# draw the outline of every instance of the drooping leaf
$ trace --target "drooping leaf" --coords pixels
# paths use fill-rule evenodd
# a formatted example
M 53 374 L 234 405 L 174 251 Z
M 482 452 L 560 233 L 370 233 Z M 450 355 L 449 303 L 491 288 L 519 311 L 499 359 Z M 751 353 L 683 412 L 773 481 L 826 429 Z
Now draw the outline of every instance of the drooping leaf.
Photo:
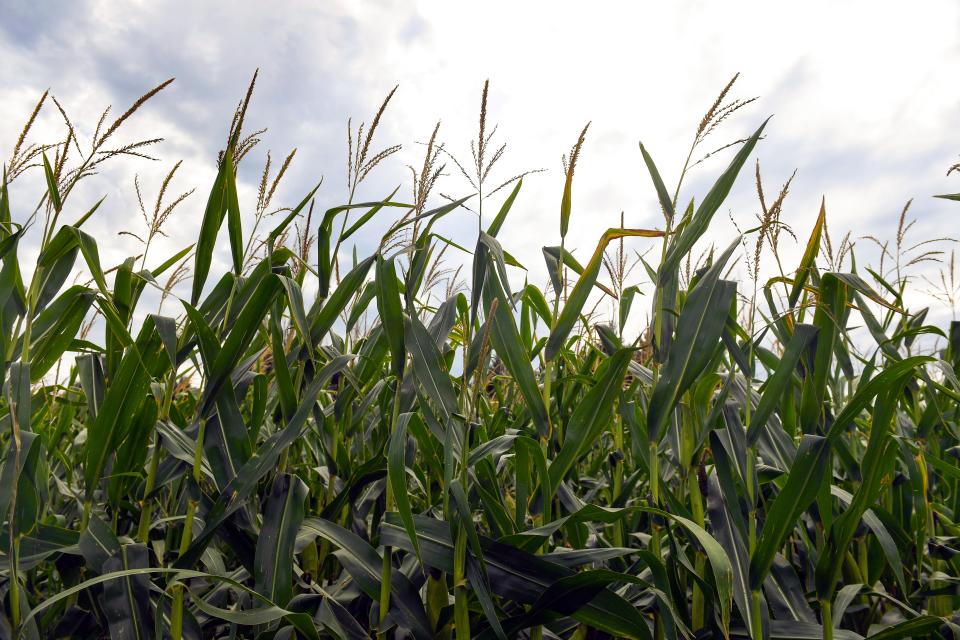
M 548 360 L 552 360 L 556 355 L 566 340 L 575 323 L 577 322 L 600 273 L 605 247 L 613 240 L 625 237 L 645 237 L 650 238 L 663 236 L 663 231 L 639 229 L 608 229 L 601 238 L 594 253 L 567 299 L 550 334 L 545 353 Z

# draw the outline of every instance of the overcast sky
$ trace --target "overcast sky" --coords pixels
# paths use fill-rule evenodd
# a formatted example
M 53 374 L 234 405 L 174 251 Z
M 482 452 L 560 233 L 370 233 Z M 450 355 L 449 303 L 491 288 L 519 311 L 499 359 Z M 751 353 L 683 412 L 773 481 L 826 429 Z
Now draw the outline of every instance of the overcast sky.
M 133 174 L 139 173 L 147 198 L 154 198 L 162 174 L 179 158 L 185 161 L 172 189 L 198 188 L 176 217 L 156 255 L 188 245 L 195 236 L 230 117 L 255 68 L 261 69 L 247 128 L 270 127 L 260 147 L 242 166 L 241 205 L 249 211 L 255 202 L 255 184 L 267 149 L 281 157 L 294 147 L 300 149 L 278 197 L 281 205 L 293 205 L 323 176 L 317 204 L 323 208 L 345 201 L 346 119 L 369 121 L 386 92 L 400 84 L 377 135 L 381 146 L 403 143 L 404 151 L 380 167 L 364 186 L 364 198 L 382 198 L 400 183 L 409 194 L 409 164 L 418 165 L 433 125 L 441 119 L 440 138 L 451 153 L 466 161 L 476 131 L 482 81 L 490 78 L 489 122 L 499 124 L 497 138 L 508 146 L 490 182 L 530 169 L 548 169 L 529 178 L 500 237 L 505 247 L 528 267 L 532 281 L 544 280 L 540 247 L 559 243 L 557 219 L 563 180 L 561 159 L 587 121 L 593 121 L 577 168 L 569 246 L 585 261 L 603 229 L 617 224 L 622 210 L 628 227 L 662 227 L 662 218 L 637 147 L 642 140 L 669 184 L 675 183 L 698 121 L 732 75 L 741 74 L 731 96 L 760 99 L 734 115 L 702 146 L 703 153 L 748 134 L 768 116 L 774 116 L 756 150 L 769 192 L 798 170 L 782 217 L 804 241 L 825 196 L 831 233 L 892 237 L 904 202 L 914 197 L 915 238 L 958 235 L 959 204 L 931 198 L 932 194 L 960 191 L 960 175 L 944 176 L 960 152 L 960 5 L 956 2 L 723 2 L 620 3 L 395 1 L 231 3 L 0 0 L 0 155 L 8 156 L 24 119 L 44 89 L 50 88 L 78 124 L 81 140 L 88 140 L 102 108 L 112 103 L 117 114 L 150 87 L 171 76 L 177 81 L 138 113 L 123 139 L 163 136 L 159 162 L 124 162 L 90 180 L 73 201 L 77 213 L 105 193 L 109 200 L 87 225 L 100 240 L 104 263 L 113 264 L 140 249 L 117 230 L 142 231 L 133 193 Z M 717 216 L 707 242 L 726 243 L 733 235 L 730 216 L 747 229 L 757 209 L 751 164 Z M 680 199 L 700 198 L 731 156 L 728 151 L 695 167 Z M 476 220 L 463 211 L 444 223 L 443 230 L 470 247 L 475 241 Z M 37 180 L 27 177 L 12 189 L 14 206 L 36 202 Z M 466 195 L 470 188 L 454 168 L 437 189 L 452 196 Z M 55 131 L 58 114 L 48 109 L 37 132 Z M 357 239 L 361 252 L 379 240 L 370 236 Z

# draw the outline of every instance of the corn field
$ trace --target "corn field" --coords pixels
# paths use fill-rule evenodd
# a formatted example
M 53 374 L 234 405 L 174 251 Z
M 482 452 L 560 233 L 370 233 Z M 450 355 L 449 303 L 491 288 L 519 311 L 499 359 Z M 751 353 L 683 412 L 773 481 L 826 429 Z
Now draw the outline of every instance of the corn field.
M 392 93 L 367 126 L 349 124 L 347 192 L 321 184 L 288 207 L 271 204 L 293 154 L 275 171 L 267 160 L 255 204 L 239 203 L 236 171 L 263 135 L 244 128 L 253 83 L 231 119 L 194 244 L 168 256 L 149 251 L 171 215 L 200 203 L 171 187 L 179 162 L 166 176 L 155 204 L 135 187 L 147 233 L 136 236 L 141 252 L 117 265 L 102 265 L 99 248 L 114 238 L 95 238 L 83 229 L 100 204 L 70 197 L 106 163 L 143 161 L 156 140 L 124 141 L 125 125 L 170 82 L 147 92 L 118 118 L 105 112 L 91 140 L 81 140 L 61 103 L 44 93 L 5 165 L 0 202 L 0 374 L 4 386 L 0 407 L 0 638 L 507 639 L 960 638 L 960 415 L 960 322 L 941 327 L 927 321 L 928 310 L 905 307 L 913 269 L 940 263 L 945 301 L 956 294 L 950 238 L 910 246 L 906 208 L 895 240 L 873 238 L 879 263 L 857 262 L 861 244 L 830 240 L 825 205 L 811 228 L 792 229 L 780 218 L 790 181 L 771 199 L 752 155 L 774 127 L 766 122 L 697 169 L 713 176 L 709 191 L 693 194 L 683 180 L 727 117 L 753 101 L 728 99 L 731 81 L 700 122 L 677 185 L 665 185 L 650 149 L 637 149 L 647 170 L 637 185 L 658 198 L 657 229 L 610 228 L 590 255 L 569 251 L 567 230 L 578 209 L 574 170 L 590 132 L 585 128 L 565 157 L 554 245 L 542 247 L 548 281 L 534 284 L 510 252 L 509 222 L 533 171 L 495 185 L 490 176 L 504 152 L 486 119 L 487 85 L 469 159 L 456 160 L 433 132 L 407 188 L 361 203 L 358 186 L 400 147 L 379 147 L 375 135 Z M 754 178 L 758 194 L 758 223 L 730 245 L 706 250 L 732 187 Z M 42 109 L 63 115 L 64 140 L 32 143 L 31 127 Z M 447 238 L 434 225 L 448 215 L 480 220 L 475 235 Z M 388 229 L 365 258 L 350 249 L 375 221 Z M 781 232 L 793 235 L 803 253 L 796 265 L 782 263 Z M 17 188 L 26 173 L 46 182 L 38 203 Z M 442 178 L 462 191 L 447 199 L 433 187 Z M 229 270 L 217 272 L 217 246 L 229 247 Z M 314 212 L 319 199 L 346 203 Z

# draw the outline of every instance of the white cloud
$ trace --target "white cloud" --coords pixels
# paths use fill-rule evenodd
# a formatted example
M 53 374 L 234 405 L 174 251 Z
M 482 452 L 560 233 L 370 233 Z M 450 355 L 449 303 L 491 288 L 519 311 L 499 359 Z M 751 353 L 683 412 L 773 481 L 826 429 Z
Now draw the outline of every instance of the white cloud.
M 165 136 L 162 166 L 122 166 L 89 185 L 89 197 L 110 191 L 110 201 L 92 229 L 107 234 L 133 215 L 132 172 L 154 179 L 177 158 L 186 158 L 180 185 L 199 187 L 169 242 L 157 250 L 176 249 L 188 242 L 198 222 L 227 120 L 254 67 L 262 68 L 250 123 L 272 127 L 263 146 L 281 155 L 294 146 L 301 148 L 282 197 L 292 203 L 322 174 L 321 206 L 338 204 L 344 197 L 344 120 L 367 119 L 393 84 L 401 85 L 384 122 L 382 141 L 406 143 L 404 155 L 370 180 L 367 196 L 380 197 L 409 176 L 403 162 L 417 163 L 422 149 L 411 142 L 425 139 L 438 118 L 449 150 L 464 158 L 475 132 L 482 80 L 491 78 L 490 117 L 509 149 L 498 167 L 500 177 L 543 166 L 551 171 L 530 178 L 500 239 L 542 281 L 540 246 L 558 243 L 557 221 L 562 180 L 559 160 L 586 121 L 593 121 L 577 174 L 570 243 L 584 259 L 601 233 L 625 211 L 628 226 L 660 226 L 659 211 L 636 145 L 642 138 L 669 183 L 676 180 L 695 126 L 718 91 L 735 71 L 743 73 L 734 93 L 762 99 L 736 115 L 712 141 L 717 145 L 747 134 L 768 115 L 776 114 L 757 150 L 770 191 L 798 168 L 784 217 L 804 240 L 825 194 L 834 234 L 892 234 L 903 202 L 914 196 L 919 231 L 944 234 L 956 216 L 954 203 L 929 199 L 932 193 L 959 190 L 942 173 L 960 150 L 960 87 L 954 79 L 960 64 L 960 6 L 946 1 L 910 6 L 881 2 L 808 2 L 801 7 L 767 2 L 598 3 L 548 2 L 466 4 L 427 0 L 419 2 L 235 3 L 146 2 L 122 6 L 104 0 L 75 3 L 67 16 L 42 5 L 12 10 L 0 31 L 4 98 L 0 103 L 0 139 L 8 150 L 36 96 L 48 85 L 89 127 L 106 101 L 121 108 L 151 84 L 172 75 L 179 81 L 139 116 L 134 131 Z M 733 234 L 727 210 L 746 228 L 755 209 L 751 178 L 745 175 L 716 219 L 709 240 L 724 244 Z M 703 195 L 729 155 L 696 168 L 681 199 Z M 464 215 L 443 227 L 471 242 L 474 222 Z M 453 171 L 440 188 L 451 195 L 465 193 L 467 186 Z M 103 253 L 116 261 L 135 250 L 119 239 Z M 258 161 L 245 169 L 247 202 L 251 201 Z

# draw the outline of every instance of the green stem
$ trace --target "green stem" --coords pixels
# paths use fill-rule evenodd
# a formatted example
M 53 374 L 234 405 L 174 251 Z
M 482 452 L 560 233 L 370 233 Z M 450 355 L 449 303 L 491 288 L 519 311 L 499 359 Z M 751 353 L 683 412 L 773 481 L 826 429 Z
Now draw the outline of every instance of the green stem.
M 10 527 L 11 547 L 12 552 L 10 555 L 10 594 L 11 622 L 13 631 L 15 637 L 19 630 L 21 622 L 20 599 L 20 589 L 18 573 L 18 562 L 19 554 L 20 536 L 13 533 L 13 526 Z
M 757 535 L 757 497 L 754 489 L 756 485 L 756 461 L 757 453 L 755 445 L 748 448 L 747 459 L 747 488 L 749 507 L 749 515 L 748 548 L 751 555 L 756 547 Z
M 80 530 L 85 530 L 88 523 L 90 516 L 92 512 L 92 501 L 88 499 L 84 501 L 80 524 Z
M 691 471 L 688 475 L 688 490 L 691 506 L 693 521 L 701 527 L 705 527 L 704 509 L 698 481 L 695 470 L 691 466 Z M 698 582 L 694 582 L 692 586 L 692 621 L 694 630 L 702 628 L 705 620 L 705 595 Z M 706 567 L 706 559 L 703 553 L 697 551 L 695 559 L 695 568 L 699 575 L 703 575 Z
M 18 488 L 18 478 L 12 482 L 8 516 L 9 545 L 10 551 L 9 559 L 10 589 L 11 621 L 14 634 L 19 631 L 20 623 L 20 592 L 18 571 L 20 538 L 16 516 L 17 510 Z M 14 449 L 14 468 L 19 473 L 21 466 L 22 445 L 21 440 L 21 426 L 17 418 L 18 410 L 11 393 L 9 410 L 12 428 L 12 441 L 11 445 Z M 25 343 L 24 350 L 28 349 L 29 339 Z
M 763 640 L 761 608 L 762 605 L 760 589 L 753 589 L 751 593 L 751 628 L 753 640 Z
M 454 569 L 454 626 L 457 640 L 470 640 L 470 628 L 465 571 L 467 538 L 467 531 L 462 526 L 458 528 L 455 544 Z
M 155 487 L 159 464 L 161 443 L 159 434 L 155 431 L 153 437 L 153 447 L 143 497 L 140 504 L 140 519 L 138 527 L 137 539 L 143 544 L 147 544 L 148 540 L 151 511 L 148 507 L 148 497 Z M 165 392 L 160 406 L 159 419 L 164 420 L 168 419 L 176 382 L 176 371 L 171 371 L 167 379 Z M 200 446 L 202 452 L 202 437 L 200 437 Z M 195 450 L 195 463 L 197 453 Z
M 183 586 L 177 583 L 173 588 L 173 601 L 171 611 L 171 617 L 170 630 L 172 640 L 182 640 L 183 611 L 184 597 Z M 197 506 L 197 501 L 191 499 L 188 502 L 184 525 L 179 548 L 179 555 L 182 556 L 188 549 L 192 540 L 192 532 L 194 517 Z
M 202 467 L 201 463 L 203 458 L 203 448 L 205 437 L 205 431 L 206 423 L 205 419 L 200 419 L 198 435 L 195 447 L 195 453 L 192 470 L 193 480 L 199 486 L 202 476 Z
M 651 441 L 649 448 L 650 485 L 651 503 L 652 508 L 659 508 L 659 466 L 658 447 L 656 441 Z M 651 514 L 651 539 L 650 550 L 659 561 L 661 557 L 661 543 L 659 525 L 657 521 L 658 516 Z M 664 631 L 662 623 L 662 612 L 658 612 L 654 621 L 655 639 L 660 640 L 664 637 Z
M 148 508 L 148 497 L 152 492 L 154 488 L 158 471 L 160 455 L 160 445 L 159 436 L 155 434 L 153 448 L 147 477 L 143 497 L 140 503 L 141 510 L 137 538 L 142 544 L 147 544 L 149 531 L 150 517 L 150 511 Z
M 611 498 L 611 503 L 618 500 L 623 490 L 624 462 L 624 440 L 623 425 L 618 412 L 615 407 L 614 412 L 614 428 L 613 430 L 615 449 L 620 455 L 614 458 L 613 479 L 613 490 Z M 614 546 L 620 547 L 624 547 L 624 524 L 618 521 L 613 524 L 613 534 Z
M 832 606 L 829 600 L 823 600 L 821 603 L 822 621 L 823 629 L 823 640 L 833 640 L 834 635 L 833 632 Z
M 649 448 L 650 483 L 651 505 L 654 508 L 659 508 L 659 460 L 658 447 L 655 442 L 651 442 Z M 659 560 L 660 554 L 660 538 L 659 525 L 656 521 L 657 516 L 653 516 L 652 520 L 651 535 L 652 533 L 651 550 L 655 554 Z
M 389 611 L 390 601 L 390 589 L 392 569 L 392 547 L 385 547 L 382 561 L 381 580 L 379 600 L 379 611 L 378 638 L 382 639 L 386 637 L 385 623 Z M 392 498 L 391 490 L 388 482 L 387 491 L 388 504 Z
M 392 564 L 392 547 L 385 545 L 383 555 L 381 577 L 381 585 L 379 597 L 379 615 L 378 638 L 385 638 L 385 631 L 384 627 L 390 604 L 390 600 Z M 402 381 L 402 377 L 397 379 L 388 438 L 391 438 L 399 416 Z M 394 510 L 394 499 L 392 486 L 389 480 L 386 484 L 385 513 Z

